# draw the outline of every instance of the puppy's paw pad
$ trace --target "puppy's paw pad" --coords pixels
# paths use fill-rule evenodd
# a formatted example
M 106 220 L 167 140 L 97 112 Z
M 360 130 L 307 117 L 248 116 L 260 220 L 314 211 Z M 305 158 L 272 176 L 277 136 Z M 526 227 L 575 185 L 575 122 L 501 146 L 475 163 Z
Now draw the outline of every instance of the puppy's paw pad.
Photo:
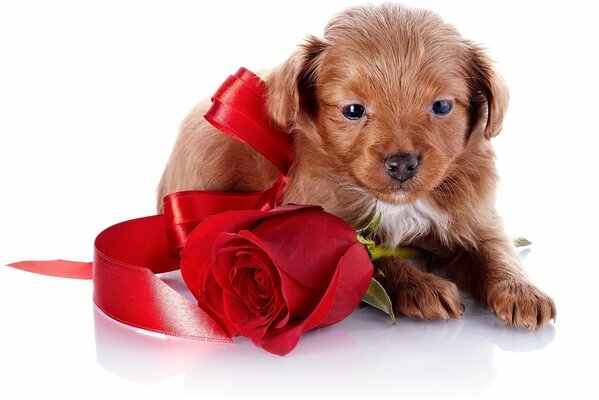
M 555 320 L 556 316 L 556 308 L 552 299 L 532 284 L 522 280 L 510 280 L 497 283 L 488 291 L 488 303 L 492 311 L 507 325 L 511 325 L 531 329 L 535 329 L 544 326 L 551 320 Z
M 414 317 L 426 320 L 444 319 L 445 320 L 463 317 L 464 307 L 457 288 L 453 283 L 433 275 L 428 274 L 416 279 L 406 282 L 400 284 L 394 297 L 393 305 L 395 312 L 411 317 Z

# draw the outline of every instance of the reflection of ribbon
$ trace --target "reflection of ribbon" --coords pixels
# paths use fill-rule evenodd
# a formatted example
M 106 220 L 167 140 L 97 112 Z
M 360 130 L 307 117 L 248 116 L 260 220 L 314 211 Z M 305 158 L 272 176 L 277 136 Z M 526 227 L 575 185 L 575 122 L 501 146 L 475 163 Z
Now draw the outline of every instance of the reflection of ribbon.
M 292 149 L 290 136 L 271 127 L 265 107 L 266 88 L 262 79 L 242 67 L 235 75 L 229 76 L 212 98 L 213 103 L 204 118 L 224 133 L 251 146 L 276 166 L 279 171 L 279 179 L 270 188 L 254 193 L 238 193 L 195 191 L 172 193 L 164 199 L 164 214 L 127 221 L 111 226 L 99 234 L 96 239 L 93 264 L 60 260 L 50 261 L 27 261 L 15 263 L 9 266 L 32 272 L 55 276 L 82 279 L 90 279 L 93 271 L 94 291 L 94 301 L 101 310 L 116 320 L 132 326 L 170 335 L 222 342 L 232 341 L 217 324 L 205 313 L 161 280 L 155 274 L 179 269 L 178 255 L 188 236 L 199 223 L 209 216 L 229 210 L 258 209 L 270 209 L 278 204 L 292 158 Z

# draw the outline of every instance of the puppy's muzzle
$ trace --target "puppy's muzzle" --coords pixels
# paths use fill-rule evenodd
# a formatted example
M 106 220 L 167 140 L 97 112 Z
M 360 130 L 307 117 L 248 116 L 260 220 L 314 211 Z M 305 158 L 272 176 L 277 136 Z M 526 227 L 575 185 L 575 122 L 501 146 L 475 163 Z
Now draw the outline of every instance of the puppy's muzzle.
M 413 153 L 399 153 L 388 157 L 383 161 L 388 174 L 392 178 L 401 182 L 405 182 L 415 176 L 419 166 L 419 157 Z

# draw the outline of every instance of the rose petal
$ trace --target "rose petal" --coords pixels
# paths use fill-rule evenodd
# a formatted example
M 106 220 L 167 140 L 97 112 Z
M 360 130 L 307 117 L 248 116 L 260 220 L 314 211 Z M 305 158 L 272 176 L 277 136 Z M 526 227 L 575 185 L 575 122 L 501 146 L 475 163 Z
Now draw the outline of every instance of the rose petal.
M 288 327 L 278 332 L 269 333 L 257 344 L 269 352 L 280 355 L 284 355 L 291 351 L 297 344 L 302 334 L 314 328 L 327 326 L 338 322 L 349 316 L 360 302 L 367 290 L 373 273 L 373 268 L 367 252 L 362 244 L 356 242 L 340 259 L 335 272 L 325 293 L 318 305 L 314 309 L 313 313 L 293 327 Z
M 184 252 L 186 257 L 182 257 L 180 267 L 182 275 L 187 286 L 196 299 L 198 300 L 202 291 L 201 286 L 205 275 L 210 266 L 211 258 L 201 251 L 191 250 L 191 249 Z
M 355 308 L 361 301 L 369 287 L 373 274 L 373 265 L 365 248 L 361 243 L 357 243 L 349 248 L 346 254 L 339 260 L 338 271 L 340 271 L 335 301 L 325 319 L 320 322 L 318 326 L 321 327 L 334 324 L 344 319 L 352 313 Z
M 279 355 L 284 355 L 290 352 L 297 344 L 302 334 L 318 325 L 318 323 L 324 319 L 334 303 L 336 291 L 337 282 L 339 278 L 339 270 L 336 270 L 331 280 L 329 287 L 313 312 L 304 320 L 300 321 L 294 325 L 290 325 L 276 332 L 271 332 L 256 344 L 269 352 Z
M 252 315 L 248 310 L 243 300 L 239 297 L 234 294 L 229 293 L 225 292 L 223 295 L 223 307 L 225 315 L 226 315 L 231 323 L 237 326 L 242 325 L 246 323 L 252 319 L 252 317 L 256 318 L 256 316 Z
M 198 296 L 198 303 L 199 307 L 210 315 L 213 319 L 217 321 L 226 332 L 231 336 L 235 336 L 239 335 L 237 328 L 231 323 L 225 313 L 223 306 L 223 299 L 224 293 L 221 287 L 216 282 L 211 274 L 205 274 L 201 286 L 202 287 L 201 296 Z
M 270 320 L 269 316 L 263 316 L 249 313 L 243 301 L 239 297 L 227 294 L 223 295 L 223 304 L 225 312 L 230 319 L 231 323 L 235 325 L 241 335 L 255 341 L 259 341 L 264 336 L 268 329 Z
M 270 216 L 254 228 L 252 232 L 278 263 L 278 267 L 288 275 L 304 286 L 323 292 L 327 287 L 338 261 L 345 253 L 349 247 L 356 243 L 356 233 L 353 227 L 335 216 L 317 208 L 306 208 L 292 211 L 288 213 Z
M 303 285 L 283 271 L 280 271 L 280 291 L 289 311 L 289 319 L 303 319 L 313 311 L 322 296 L 322 292 Z

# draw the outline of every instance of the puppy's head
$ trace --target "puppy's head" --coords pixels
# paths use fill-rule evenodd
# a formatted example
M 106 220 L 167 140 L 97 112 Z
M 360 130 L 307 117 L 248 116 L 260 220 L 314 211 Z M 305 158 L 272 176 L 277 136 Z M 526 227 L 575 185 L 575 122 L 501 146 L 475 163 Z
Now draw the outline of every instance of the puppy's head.
M 399 204 L 411 201 L 436 187 L 454 170 L 469 141 L 492 137 L 499 133 L 507 103 L 507 90 L 493 68 L 491 61 L 479 47 L 461 37 L 455 29 L 430 12 L 405 8 L 395 5 L 351 8 L 331 20 L 322 39 L 311 37 L 294 55 L 267 78 L 269 90 L 269 107 L 272 119 L 280 128 L 307 137 L 304 141 L 314 148 L 309 151 L 320 151 L 336 173 L 385 202 Z

